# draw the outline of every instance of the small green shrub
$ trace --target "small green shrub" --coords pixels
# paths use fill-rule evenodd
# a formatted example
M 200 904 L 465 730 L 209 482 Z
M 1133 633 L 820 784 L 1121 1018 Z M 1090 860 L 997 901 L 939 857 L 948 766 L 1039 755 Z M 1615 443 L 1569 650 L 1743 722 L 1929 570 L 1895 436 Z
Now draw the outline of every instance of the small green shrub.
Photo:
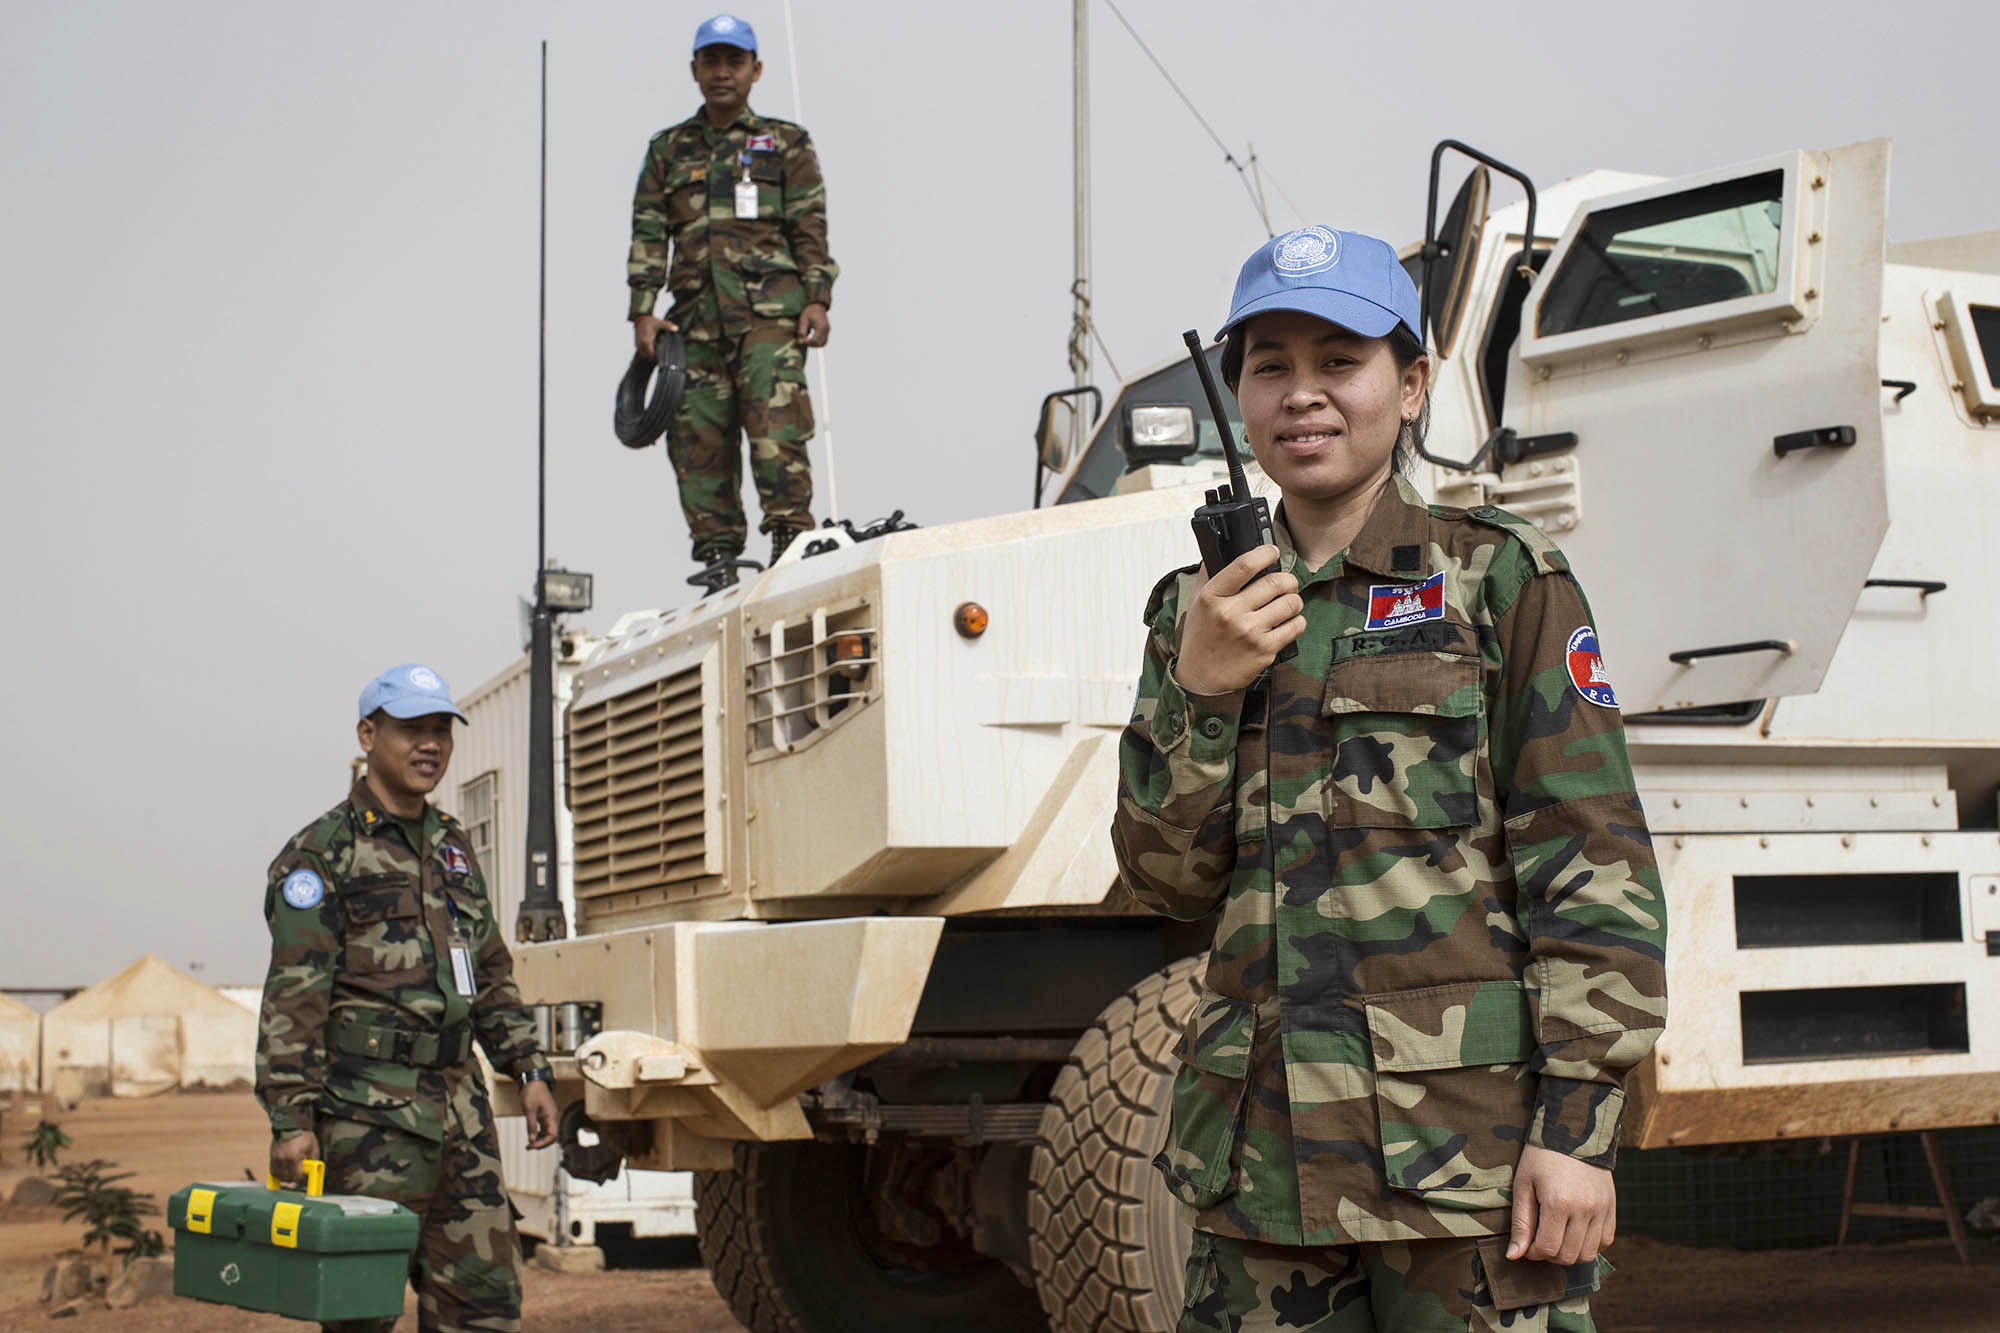
M 61 1151 L 72 1146 L 73 1141 L 56 1123 L 43 1119 L 28 1133 L 23 1142 L 23 1149 L 28 1159 L 40 1169 L 45 1169 L 55 1164 Z
M 87 1226 L 81 1243 L 86 1251 L 95 1244 L 107 1254 L 116 1252 L 128 1264 L 135 1258 L 156 1256 L 163 1252 L 164 1242 L 159 1232 L 145 1228 L 141 1219 L 158 1213 L 158 1206 L 149 1198 L 118 1182 L 131 1178 L 133 1171 L 110 1173 L 111 1162 L 95 1159 L 61 1167 L 56 1175 L 60 1183 L 53 1202 L 65 1208 L 63 1221 L 82 1220 Z

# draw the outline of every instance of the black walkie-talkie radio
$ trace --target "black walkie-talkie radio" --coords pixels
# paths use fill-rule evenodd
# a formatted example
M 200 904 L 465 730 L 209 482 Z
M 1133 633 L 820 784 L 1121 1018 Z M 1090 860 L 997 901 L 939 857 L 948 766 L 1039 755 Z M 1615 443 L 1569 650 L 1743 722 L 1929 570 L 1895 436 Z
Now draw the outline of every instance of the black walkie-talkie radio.
M 1206 492 L 1206 503 L 1196 509 L 1191 522 L 1205 568 L 1210 577 L 1246 553 L 1262 545 L 1276 545 L 1267 499 L 1251 494 L 1228 420 L 1196 330 L 1185 330 L 1183 339 L 1191 354 L 1222 445 L 1229 476 L 1228 484 Z M 1295 642 L 1278 651 L 1278 661 L 1291 660 L 1297 651 Z M 1272 573 L 1280 567 L 1275 565 L 1262 573 Z
M 1191 354 L 1221 441 L 1229 475 L 1228 484 L 1207 491 L 1207 503 L 1196 509 L 1192 522 L 1203 564 L 1210 578 L 1242 555 L 1261 545 L 1275 544 L 1267 499 L 1251 495 L 1232 432 L 1196 330 L 1187 330 L 1182 337 Z

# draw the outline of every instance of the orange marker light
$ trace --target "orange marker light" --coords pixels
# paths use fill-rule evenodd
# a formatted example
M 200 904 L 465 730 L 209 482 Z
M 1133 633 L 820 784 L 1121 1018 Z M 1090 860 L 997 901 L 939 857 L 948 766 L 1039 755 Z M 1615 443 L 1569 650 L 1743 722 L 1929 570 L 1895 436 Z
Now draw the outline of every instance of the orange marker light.
M 829 667 L 836 677 L 854 681 L 862 680 L 868 673 L 869 642 L 867 636 L 855 633 L 840 634 L 828 641 L 826 650 Z
M 985 608 L 974 602 L 964 602 L 956 608 L 953 619 L 954 627 L 960 635 L 968 639 L 975 639 L 983 635 L 989 624 L 989 615 Z

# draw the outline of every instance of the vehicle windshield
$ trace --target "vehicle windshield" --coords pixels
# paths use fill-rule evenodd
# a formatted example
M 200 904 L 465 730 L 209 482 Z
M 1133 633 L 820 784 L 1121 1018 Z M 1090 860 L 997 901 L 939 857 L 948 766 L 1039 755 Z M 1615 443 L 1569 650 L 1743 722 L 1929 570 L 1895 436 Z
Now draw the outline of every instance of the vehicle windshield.
M 1199 433 L 1197 456 L 1220 459 L 1223 451 L 1193 362 L 1184 359 L 1126 385 L 1111 402 L 1079 468 L 1056 502 L 1065 503 L 1104 497 L 1112 493 L 1119 477 L 1128 469 L 1123 444 L 1125 409 L 1130 406 L 1182 404 L 1194 407 Z M 1222 387 L 1220 373 L 1221 345 L 1205 349 L 1233 430 L 1241 440 L 1241 422 L 1234 396 Z

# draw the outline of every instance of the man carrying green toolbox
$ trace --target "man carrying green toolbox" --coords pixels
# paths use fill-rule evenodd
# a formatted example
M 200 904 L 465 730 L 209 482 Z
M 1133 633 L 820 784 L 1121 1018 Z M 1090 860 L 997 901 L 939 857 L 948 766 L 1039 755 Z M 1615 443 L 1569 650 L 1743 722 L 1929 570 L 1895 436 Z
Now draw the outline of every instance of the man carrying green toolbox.
M 417 1215 L 398 1203 L 360 1195 L 323 1195 L 324 1163 L 304 1162 L 308 1191 L 281 1190 L 274 1178 L 263 1188 L 241 1182 L 198 1183 L 177 1191 L 169 1200 L 167 1220 L 175 1232 L 174 1288 L 177 1295 L 300 1319 L 327 1322 L 397 1318 L 402 1309 L 410 1259 L 422 1229 Z
M 361 691 L 355 733 L 367 767 L 346 798 L 295 835 L 271 864 L 262 898 L 273 947 L 261 1007 L 256 1090 L 271 1125 L 270 1172 L 279 1184 L 293 1184 L 307 1158 L 325 1161 L 325 1181 L 337 1194 L 401 1204 L 420 1226 L 401 1269 L 417 1292 L 420 1333 L 518 1333 L 521 1313 L 519 1246 L 502 1174 L 491 1099 L 474 1047 L 483 1050 L 496 1073 L 520 1080 L 532 1149 L 554 1142 L 557 1118 L 549 1069 L 513 978 L 511 958 L 467 830 L 427 801 L 450 764 L 457 710 L 445 681 L 430 668 L 410 662 L 381 672 Z M 310 1209 L 327 1219 L 328 1238 L 383 1217 L 345 1212 L 293 1194 L 303 1229 Z M 401 1297 L 378 1316 L 316 1316 L 335 1333 L 388 1333 Z M 267 1241 L 277 1216 L 245 1202 L 244 1243 Z

